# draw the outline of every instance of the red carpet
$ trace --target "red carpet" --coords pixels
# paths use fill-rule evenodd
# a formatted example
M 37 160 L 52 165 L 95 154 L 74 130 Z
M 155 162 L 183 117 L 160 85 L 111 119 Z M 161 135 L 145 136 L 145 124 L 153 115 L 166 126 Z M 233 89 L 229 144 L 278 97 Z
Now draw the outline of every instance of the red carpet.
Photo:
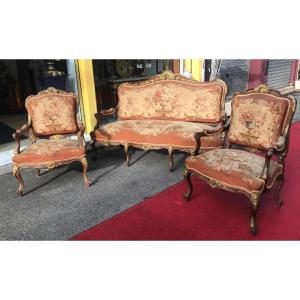
M 300 121 L 292 126 L 290 148 L 286 164 L 286 180 L 281 192 L 281 197 L 285 202 L 279 210 L 275 205 L 272 190 L 262 196 L 262 201 L 257 217 L 258 233 L 254 238 L 249 231 L 248 225 L 249 217 L 249 203 L 247 197 L 240 194 L 231 193 L 223 190 L 212 189 L 206 184 L 193 176 L 194 190 L 190 202 L 184 202 L 182 195 L 186 190 L 185 182 L 181 182 L 167 189 L 135 206 L 72 238 L 72 240 L 300 240 L 300 147 Z

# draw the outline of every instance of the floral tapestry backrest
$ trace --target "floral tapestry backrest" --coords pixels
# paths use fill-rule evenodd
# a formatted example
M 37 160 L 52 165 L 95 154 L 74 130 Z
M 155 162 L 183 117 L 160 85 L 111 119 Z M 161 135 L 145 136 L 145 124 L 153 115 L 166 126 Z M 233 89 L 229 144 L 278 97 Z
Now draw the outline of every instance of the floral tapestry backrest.
M 33 96 L 29 96 L 26 100 L 25 105 L 31 119 L 32 123 L 32 127 L 33 131 L 36 136 L 44 136 L 60 134 L 67 134 L 74 133 L 78 132 L 78 126 L 76 121 L 77 109 L 77 100 L 76 96 L 70 93 L 62 93 L 64 94 L 56 93 L 43 93 Z
M 153 82 L 147 82 L 143 84 L 124 84 L 119 87 L 118 92 L 119 105 L 118 110 L 118 115 L 120 120 L 133 119 L 149 119 L 172 120 L 188 121 L 214 123 L 220 122 L 222 115 L 222 111 L 224 108 L 225 97 L 227 89 L 225 83 L 221 81 L 202 82 L 192 81 L 188 82 L 177 80 L 160 80 Z
M 248 94 L 239 94 L 234 97 L 232 101 L 232 106 L 231 121 L 228 136 L 228 140 L 233 143 L 265 150 L 275 145 L 281 135 L 285 136 L 287 125 L 288 127 L 291 120 L 293 109 L 291 106 L 291 101 L 287 98 L 270 94 L 258 93 L 252 93 Z

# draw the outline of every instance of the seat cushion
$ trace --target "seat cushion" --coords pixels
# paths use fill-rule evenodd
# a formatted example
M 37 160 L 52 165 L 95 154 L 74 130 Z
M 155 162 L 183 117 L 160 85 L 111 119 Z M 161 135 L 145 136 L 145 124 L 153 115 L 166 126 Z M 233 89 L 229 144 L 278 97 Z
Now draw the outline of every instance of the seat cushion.
M 95 134 L 97 141 L 105 143 L 120 144 L 127 142 L 133 145 L 148 145 L 167 146 L 171 145 L 175 148 L 189 149 L 193 149 L 195 145 L 194 133 L 202 130 L 206 128 L 211 128 L 211 126 L 205 124 L 190 122 L 159 120 L 120 120 L 105 125 L 96 130 Z M 222 146 L 224 142 L 220 134 L 203 138 L 201 144 L 203 148 L 214 148 Z
M 244 191 L 248 193 L 260 191 L 264 188 L 264 181 L 259 178 L 262 172 L 265 162 L 265 158 L 260 155 L 241 150 L 231 149 L 215 149 L 196 156 L 187 158 L 185 163 L 187 168 L 188 169 L 206 177 L 211 178 L 220 182 L 226 186 L 236 188 Z M 282 172 L 282 166 L 271 160 L 270 165 L 271 175 L 267 183 L 267 187 L 272 187 L 276 179 Z
M 41 139 L 35 143 L 30 145 L 19 154 L 13 156 L 13 163 L 20 165 L 31 165 L 38 164 L 44 162 L 61 161 L 74 159 L 82 157 L 85 153 L 85 147 L 81 145 L 80 141 L 76 140 L 64 139 Z

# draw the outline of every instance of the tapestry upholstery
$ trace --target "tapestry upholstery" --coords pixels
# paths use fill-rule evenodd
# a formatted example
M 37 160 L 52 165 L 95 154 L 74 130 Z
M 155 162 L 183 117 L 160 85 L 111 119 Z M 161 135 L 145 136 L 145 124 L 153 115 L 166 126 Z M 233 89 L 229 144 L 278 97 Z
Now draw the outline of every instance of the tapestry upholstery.
M 212 123 L 220 122 L 221 118 L 221 112 L 224 107 L 226 88 L 223 83 L 217 81 L 209 82 L 187 82 L 175 80 L 164 80 L 161 81 L 135 85 L 136 84 L 124 84 L 119 87 L 118 92 L 119 105 L 118 108 L 118 116 L 120 120 L 139 119 L 174 120 L 183 121 L 188 121 Z
M 64 94 L 57 94 L 53 93 L 41 95 L 31 96 L 27 98 L 25 104 L 29 114 L 32 121 L 32 127 L 33 131 L 36 136 L 46 136 L 56 134 L 63 134 L 74 133 L 78 131 L 78 128 L 76 120 L 77 108 L 77 101 L 76 97 L 72 94 L 68 93 Z
M 240 94 L 234 97 L 232 101 L 232 106 L 231 123 L 228 135 L 228 138 L 231 143 L 239 144 L 261 149 L 267 149 L 276 144 L 280 136 L 283 135 L 283 130 L 286 124 L 290 122 L 290 101 L 282 97 L 269 94 L 255 93 L 250 94 Z
M 157 145 L 166 146 L 170 145 L 177 146 L 177 148 L 186 148 L 195 149 L 195 144 L 194 133 L 206 129 L 212 128 L 213 125 L 190 122 L 159 120 L 149 120 L 121 120 L 103 125 L 95 131 L 96 140 L 103 143 L 118 143 L 127 142 L 131 144 Z M 222 146 L 225 141 L 221 138 L 221 134 L 205 137 L 202 139 L 202 148 L 213 148 Z
M 259 191 L 260 193 L 264 187 L 264 181 L 259 178 L 262 172 L 265 162 L 265 158 L 259 155 L 242 150 L 232 149 L 215 149 L 201 154 L 197 156 L 187 158 L 185 163 L 187 168 L 199 174 L 218 181 L 228 186 L 244 190 L 248 193 Z M 274 184 L 275 180 L 282 172 L 282 166 L 271 160 L 270 163 L 270 177 L 266 185 L 269 189 Z
M 18 165 L 32 165 L 50 161 L 64 161 L 64 160 L 80 158 L 85 155 L 85 148 L 79 140 L 75 140 L 62 138 L 60 139 L 41 139 L 25 148 L 21 153 L 13 156 L 13 162 Z

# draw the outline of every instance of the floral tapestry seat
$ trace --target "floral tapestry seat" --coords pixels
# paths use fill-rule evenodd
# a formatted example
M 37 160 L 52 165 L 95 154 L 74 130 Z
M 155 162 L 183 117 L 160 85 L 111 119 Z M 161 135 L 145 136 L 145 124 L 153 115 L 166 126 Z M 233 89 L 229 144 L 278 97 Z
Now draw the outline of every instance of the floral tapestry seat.
M 267 187 L 272 187 L 276 179 L 282 172 L 282 166 L 274 161 L 270 161 L 270 174 L 267 182 L 261 179 L 260 176 L 264 167 L 265 161 L 264 157 L 253 153 L 236 149 L 215 149 L 217 150 L 207 152 L 197 156 L 191 157 L 186 160 L 186 167 L 196 173 L 199 172 L 208 179 L 212 178 L 229 187 L 238 187 L 247 193 L 261 192 L 266 184 Z
M 28 122 L 19 129 L 13 135 L 17 143 L 14 155 L 12 159 L 13 163 L 13 173 L 19 182 L 18 194 L 22 195 L 24 188 L 24 183 L 20 171 L 24 168 L 36 168 L 39 176 L 40 174 L 40 169 L 52 169 L 61 165 L 68 164 L 74 161 L 80 161 L 83 167 L 83 177 L 85 185 L 90 186 L 86 175 L 87 165 L 84 136 L 84 126 L 77 118 L 77 96 L 54 88 L 50 88 L 40 92 L 36 95 L 30 96 L 26 99 L 25 104 L 28 114 Z M 29 135 L 33 143 L 22 150 L 20 148 L 20 136 L 25 134 Z M 76 136 L 74 140 L 71 136 Z
M 79 159 L 85 156 L 85 147 L 78 140 L 74 140 L 62 138 L 60 139 L 41 139 L 25 148 L 21 153 L 13 157 L 13 162 L 20 166 L 25 165 L 29 166 L 47 162 L 57 163 L 61 161 L 65 161 L 73 159 Z
M 239 192 L 248 196 L 251 205 L 250 228 L 253 234 L 257 233 L 256 222 L 256 214 L 259 207 L 261 194 L 266 190 L 270 189 L 276 184 L 276 202 L 279 207 L 283 202 L 279 199 L 279 193 L 284 181 L 284 164 L 288 151 L 289 133 L 291 121 L 296 108 L 296 101 L 294 97 L 290 96 L 286 97 L 282 96 L 277 92 L 268 89 L 264 84 L 257 88 L 244 93 L 239 93 L 234 96 L 231 105 L 232 110 L 229 128 L 225 128 L 226 134 L 226 139 L 224 148 L 220 149 L 216 149 L 187 158 L 185 162 L 185 177 L 188 187 L 188 192 L 184 194 L 185 199 L 189 200 L 191 196 L 193 188 L 190 176 L 194 174 L 201 178 L 212 186 L 235 192 Z M 196 155 L 207 133 L 199 131 L 195 136 L 197 146 L 195 152 Z
M 96 152 L 95 143 L 97 142 L 103 145 L 123 145 L 126 153 L 127 166 L 129 163 L 128 149 L 131 146 L 145 150 L 156 149 L 167 149 L 169 153 L 170 165 L 170 170 L 173 170 L 173 162 L 172 153 L 175 149 L 191 153 L 195 150 L 194 132 L 214 130 L 217 134 L 204 138 L 201 149 L 208 150 L 223 146 L 224 142 L 224 136 L 221 132 L 226 118 L 225 109 L 225 98 L 227 90 L 225 83 L 221 81 L 201 82 L 186 78 L 181 75 L 167 71 L 144 82 L 132 84 L 126 83 L 119 86 L 118 93 L 118 106 L 109 110 L 103 110 L 96 114 L 97 124 L 91 135 L 92 140 L 91 144 Z M 117 114 L 119 120 L 106 124 L 101 124 L 104 116 Z
M 121 120 L 108 124 L 104 125 L 99 129 L 97 129 L 95 133 L 97 140 L 101 140 L 102 143 L 113 144 L 119 144 L 125 141 L 130 141 L 131 146 L 156 145 L 162 148 L 168 148 L 169 144 L 175 148 L 184 150 L 191 149 L 193 150 L 195 146 L 194 133 L 200 131 L 211 128 L 213 126 L 199 123 L 163 120 Z M 204 139 L 202 146 L 207 149 L 211 149 L 222 146 L 224 142 L 220 135 L 209 136 Z

